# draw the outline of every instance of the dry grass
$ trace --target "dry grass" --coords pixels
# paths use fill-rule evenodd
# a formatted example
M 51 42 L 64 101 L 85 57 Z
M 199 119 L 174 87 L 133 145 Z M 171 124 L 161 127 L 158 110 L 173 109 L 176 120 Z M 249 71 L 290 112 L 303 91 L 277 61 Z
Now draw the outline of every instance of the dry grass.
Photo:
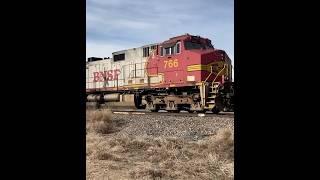
M 222 128 L 213 135 L 198 141 L 189 141 L 181 138 L 171 137 L 161 137 L 153 138 L 149 136 L 139 136 L 131 137 L 123 135 L 106 134 L 112 129 L 112 123 L 107 112 L 91 112 L 94 114 L 89 114 L 90 119 L 87 123 L 104 122 L 96 125 L 97 127 L 90 127 L 87 136 L 87 179 L 180 179 L 233 179 L 233 168 L 234 164 L 233 161 L 234 157 L 233 130 L 229 128 Z
M 87 111 L 86 117 L 87 123 L 87 132 L 89 131 L 93 131 L 97 133 L 106 134 L 111 133 L 113 128 L 113 124 L 111 118 L 112 112 L 109 110 L 98 110 L 96 111 Z

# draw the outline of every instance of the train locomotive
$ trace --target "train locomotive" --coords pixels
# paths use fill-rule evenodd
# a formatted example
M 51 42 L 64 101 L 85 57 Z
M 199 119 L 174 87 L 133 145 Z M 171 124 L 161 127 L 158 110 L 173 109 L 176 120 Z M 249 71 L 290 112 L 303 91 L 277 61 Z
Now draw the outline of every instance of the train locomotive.
M 155 112 L 161 110 L 165 110 L 169 112 L 178 112 L 182 110 L 192 112 L 200 112 L 211 111 L 214 113 L 218 113 L 222 111 L 233 111 L 234 107 L 234 86 L 232 78 L 232 67 L 231 60 L 224 50 L 216 49 L 208 38 L 187 34 L 171 38 L 163 42 L 151 44 L 136 48 L 119 51 L 112 53 L 112 58 L 88 58 L 86 65 L 86 80 L 87 108 L 109 108 L 144 109 Z

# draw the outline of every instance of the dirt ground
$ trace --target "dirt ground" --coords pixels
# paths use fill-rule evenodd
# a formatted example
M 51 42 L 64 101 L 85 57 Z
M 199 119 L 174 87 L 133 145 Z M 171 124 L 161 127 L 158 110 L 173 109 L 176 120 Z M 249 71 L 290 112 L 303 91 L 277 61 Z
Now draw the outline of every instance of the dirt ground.
M 233 117 L 176 117 L 156 115 L 116 115 L 107 110 L 101 111 L 87 111 L 87 135 L 86 139 L 87 147 L 86 151 L 87 157 L 87 180 L 100 179 L 110 180 L 127 179 L 233 179 L 234 168 Z

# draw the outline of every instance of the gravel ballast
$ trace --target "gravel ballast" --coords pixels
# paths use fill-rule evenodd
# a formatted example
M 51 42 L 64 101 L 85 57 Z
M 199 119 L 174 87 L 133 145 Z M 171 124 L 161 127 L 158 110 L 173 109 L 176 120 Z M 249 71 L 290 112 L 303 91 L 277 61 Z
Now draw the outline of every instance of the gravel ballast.
M 146 136 L 157 137 L 161 136 L 176 137 L 196 140 L 213 134 L 219 129 L 225 127 L 229 127 L 233 129 L 233 117 L 205 117 L 195 117 L 173 116 L 151 115 L 127 115 L 113 114 L 112 117 L 113 120 L 119 130 L 115 134 L 121 135 L 138 136 Z

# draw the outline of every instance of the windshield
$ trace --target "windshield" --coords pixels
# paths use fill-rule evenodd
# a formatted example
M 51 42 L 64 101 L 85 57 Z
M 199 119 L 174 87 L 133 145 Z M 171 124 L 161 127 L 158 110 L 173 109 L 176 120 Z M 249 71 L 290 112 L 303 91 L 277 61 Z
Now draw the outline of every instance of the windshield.
M 200 42 L 185 41 L 184 44 L 186 50 L 197 49 L 206 49 L 213 48 L 212 44 L 209 42 L 208 42 L 205 44 L 204 44 Z
M 202 47 L 203 46 L 199 43 L 189 41 L 185 41 L 185 45 L 184 43 L 185 47 L 186 50 L 195 49 L 201 49 Z

